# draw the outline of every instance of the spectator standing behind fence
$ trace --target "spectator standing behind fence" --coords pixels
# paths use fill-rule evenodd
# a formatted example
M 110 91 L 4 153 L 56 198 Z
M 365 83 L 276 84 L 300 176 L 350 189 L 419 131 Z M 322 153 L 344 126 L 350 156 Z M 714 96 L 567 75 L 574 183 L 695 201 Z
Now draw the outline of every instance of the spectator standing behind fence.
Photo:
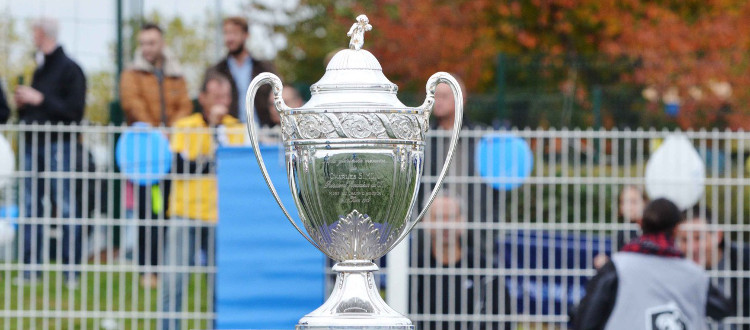
M 449 84 L 442 83 L 437 85 L 435 93 L 435 101 L 431 116 L 433 119 L 430 124 L 430 129 L 436 132 L 430 140 L 425 151 L 425 175 L 437 177 L 445 161 L 451 140 L 451 133 L 455 120 L 455 100 Z M 472 138 L 467 139 L 459 139 L 455 152 L 455 156 L 451 165 L 448 169 L 447 176 L 454 177 L 474 174 L 474 158 L 476 141 Z M 444 189 L 449 189 L 472 200 L 473 190 L 469 184 L 457 183 L 450 185 L 443 183 Z M 423 203 L 434 187 L 434 182 L 424 181 L 424 186 L 418 200 L 419 205 Z M 462 80 L 457 75 L 453 75 L 457 81 L 463 93 L 463 100 L 465 104 L 468 93 Z M 474 221 L 474 207 L 471 206 L 463 210 L 469 214 L 463 214 L 469 221 Z M 474 129 L 473 124 L 466 120 L 462 120 L 463 128 Z
M 682 219 L 682 214 L 675 204 L 661 197 L 648 204 L 643 212 L 642 223 L 643 234 L 623 247 L 622 251 L 614 255 L 611 261 L 604 265 L 588 283 L 586 289 L 586 295 L 581 302 L 572 321 L 574 329 L 649 329 L 704 329 L 707 325 L 706 315 L 718 321 L 731 313 L 730 303 L 710 283 L 707 273 L 692 262 L 685 259 L 681 251 L 674 246 L 674 236 L 676 228 Z
M 500 276 L 471 275 L 441 274 L 440 270 L 461 271 L 479 268 L 484 269 L 493 267 L 493 262 L 467 244 L 467 239 L 471 234 L 465 229 L 466 221 L 463 215 L 461 197 L 450 197 L 444 194 L 435 199 L 425 220 L 425 225 L 430 227 L 418 232 L 416 242 L 416 264 L 419 269 L 438 269 L 437 275 L 414 275 L 412 290 L 417 292 L 415 297 L 412 293 L 411 311 L 427 316 L 449 317 L 455 315 L 474 317 L 478 315 L 499 315 L 502 311 L 508 316 L 510 312 L 510 297 L 505 289 L 504 280 Z M 418 329 L 495 329 L 510 328 L 510 325 L 501 326 L 499 322 L 439 321 L 423 321 L 416 325 Z M 500 292 L 504 295 L 501 301 Z
M 151 23 L 143 24 L 138 36 L 138 44 L 132 64 L 121 74 L 120 89 L 120 102 L 128 123 L 142 122 L 154 126 L 170 127 L 176 120 L 191 115 L 193 107 L 188 95 L 186 82 L 178 60 L 165 45 L 163 33 L 160 27 Z M 133 211 L 137 211 L 137 219 L 162 219 L 166 217 L 165 212 L 168 206 L 169 180 L 153 186 L 140 186 L 135 189 L 129 182 L 126 191 L 126 204 L 130 204 L 131 211 L 125 217 L 132 218 Z M 159 243 L 159 226 L 138 226 L 138 265 L 157 265 L 159 251 L 162 247 Z M 151 273 L 142 275 L 141 282 L 143 286 L 153 288 L 158 283 L 156 274 Z M 134 235 L 126 235 L 126 239 L 135 240 Z
M 0 124 L 3 124 L 7 122 L 10 116 L 10 109 L 6 100 L 6 98 L 4 90 L 2 84 L 2 79 L 0 79 Z
M 466 207 L 462 209 L 463 215 L 468 222 L 495 222 L 499 221 L 498 203 L 499 193 L 484 183 L 471 183 L 464 178 L 478 176 L 476 161 L 476 154 L 477 138 L 469 134 L 484 128 L 473 123 L 466 118 L 465 111 L 461 126 L 464 133 L 458 141 L 453 160 L 448 169 L 447 176 L 452 183 L 443 183 L 443 189 L 449 189 L 466 198 Z M 447 156 L 454 124 L 456 111 L 456 102 L 452 90 L 448 84 L 442 83 L 436 86 L 434 107 L 432 113 L 433 120 L 429 126 L 434 132 L 426 145 L 424 174 L 434 178 L 438 176 Z M 477 249 L 485 254 L 492 254 L 495 247 L 481 242 L 494 242 L 494 239 L 487 239 L 488 235 L 494 237 L 500 236 L 496 231 L 484 230 L 475 232 L 465 238 L 470 249 Z M 434 181 L 425 180 L 418 198 L 418 203 L 423 204 L 434 187 Z M 468 96 L 468 91 L 462 79 L 456 74 L 451 74 L 457 81 L 462 93 L 462 100 L 465 106 Z
M 171 139 L 171 147 L 176 156 L 176 177 L 173 184 L 169 213 L 170 217 L 165 255 L 165 263 L 171 267 L 183 267 L 196 264 L 195 257 L 200 253 L 205 253 L 207 264 L 214 265 L 215 245 L 215 225 L 218 219 L 217 182 L 214 176 L 215 164 L 215 149 L 220 145 L 243 145 L 245 135 L 242 124 L 235 118 L 228 114 L 228 109 L 231 102 L 231 86 L 228 78 L 216 71 L 208 71 L 204 79 L 198 99 L 203 111 L 177 121 L 174 126 L 175 131 Z M 183 294 L 187 292 L 188 278 L 190 273 L 176 270 L 162 277 L 163 307 L 165 312 L 178 313 L 182 311 Z M 179 318 L 164 320 L 163 329 L 181 329 Z M 209 277 L 208 284 L 212 285 L 214 279 Z
M 450 142 L 450 133 L 453 129 L 455 121 L 455 101 L 453 93 L 449 85 L 444 83 L 437 85 L 435 93 L 435 101 L 432 113 L 433 121 L 430 128 L 439 132 L 439 136 L 435 142 L 430 144 L 430 152 L 431 160 L 429 174 L 437 176 L 447 153 Z M 476 144 L 475 138 L 459 139 L 453 162 L 449 168 L 448 175 L 453 176 L 457 176 L 474 174 L 475 170 L 474 161 L 474 151 Z M 468 92 L 463 81 L 455 73 L 453 76 L 457 81 L 462 91 L 463 103 L 466 104 Z M 469 121 L 464 116 L 462 123 L 462 128 L 469 129 L 475 129 L 475 125 Z M 467 191 L 458 190 L 458 193 L 468 197 Z
M 648 201 L 642 189 L 633 185 L 627 185 L 622 188 L 619 197 L 619 214 L 623 222 L 632 223 L 637 224 L 638 230 L 618 231 L 617 240 L 617 249 L 619 250 L 623 248 L 629 241 L 637 236 L 640 229 L 645 207 Z
M 645 206 L 648 201 L 641 188 L 634 185 L 627 185 L 622 188 L 618 197 L 618 209 L 619 217 L 622 222 L 638 224 L 638 229 L 634 230 L 618 230 L 616 234 L 616 251 L 620 250 L 633 238 L 637 236 L 641 226 L 641 222 Z M 593 262 L 595 269 L 599 269 L 609 261 L 609 257 L 603 253 L 596 256 Z
M 209 69 L 209 71 L 217 71 L 229 77 L 232 89 L 232 102 L 228 113 L 242 122 L 247 122 L 245 107 L 245 95 L 252 79 L 262 72 L 274 72 L 273 63 L 258 60 L 252 57 L 246 48 L 246 43 L 249 36 L 248 22 L 245 18 L 235 16 L 223 19 L 223 33 L 224 43 L 228 51 L 227 57 Z M 256 121 L 261 126 L 272 126 L 268 106 L 266 101 L 271 90 L 271 85 L 265 85 L 260 87 L 255 99 L 254 110 Z
M 120 102 L 128 123 L 141 122 L 147 123 L 153 126 L 171 126 L 175 121 L 192 113 L 193 107 L 188 95 L 186 82 L 179 61 L 165 45 L 163 33 L 160 27 L 152 23 L 148 23 L 143 25 L 138 35 L 138 42 L 139 46 L 136 50 L 132 64 L 121 74 L 120 89 Z
M 65 177 L 75 170 L 73 152 L 78 144 L 78 135 L 67 132 L 57 132 L 53 131 L 40 132 L 25 132 L 23 139 L 23 169 L 28 174 L 23 183 L 24 213 L 21 218 L 33 221 L 50 216 L 56 219 L 63 219 L 62 234 L 62 262 L 66 264 L 79 264 L 81 260 L 81 226 L 68 221 L 73 217 L 81 217 L 83 211 L 71 197 L 71 179 Z M 57 20 L 42 18 L 33 23 L 33 41 L 37 51 L 36 56 L 37 67 L 34 72 L 31 86 L 18 85 L 13 96 L 19 111 L 20 122 L 24 124 L 45 123 L 68 125 L 79 124 L 84 114 L 86 87 L 86 78 L 80 67 L 67 56 L 57 41 L 59 30 Z M 44 259 L 43 252 L 43 226 L 31 223 L 23 224 L 23 260 L 24 264 L 41 263 Z M 68 287 L 76 285 L 77 272 L 65 272 Z M 18 282 L 31 279 L 38 273 L 25 272 Z M 50 200 L 52 208 L 45 208 L 43 202 L 45 194 Z M 55 171 L 55 177 L 40 178 L 41 173 L 50 174 Z
M 679 249 L 699 265 L 708 270 L 740 272 L 750 271 L 750 249 L 736 244 L 728 243 L 723 231 L 717 228 L 713 228 L 709 226 L 715 223 L 711 210 L 697 206 L 688 213 L 688 218 L 678 226 L 677 240 Z M 722 275 L 714 282 L 721 291 L 729 294 L 732 305 L 738 316 L 743 317 L 750 317 L 750 279 L 745 275 L 732 276 L 727 278 Z M 721 327 L 721 329 L 750 329 L 750 325 L 745 324 L 741 326 Z

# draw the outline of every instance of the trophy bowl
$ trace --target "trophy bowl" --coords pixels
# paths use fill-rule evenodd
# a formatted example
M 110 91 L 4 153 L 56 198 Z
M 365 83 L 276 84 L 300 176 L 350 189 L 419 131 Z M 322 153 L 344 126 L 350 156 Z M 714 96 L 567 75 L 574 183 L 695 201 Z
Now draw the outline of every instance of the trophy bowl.
M 365 15 L 360 15 L 349 31 L 350 47 L 339 52 L 331 59 L 322 78 L 311 87 L 311 99 L 302 107 L 293 109 L 286 106 L 281 96 L 283 85 L 278 77 L 270 73 L 262 73 L 252 80 L 246 95 L 247 104 L 252 105 L 258 89 L 265 84 L 271 84 L 276 109 L 280 114 L 283 145 L 285 149 L 288 180 L 304 231 L 290 215 L 281 201 L 268 175 L 259 149 L 252 106 L 247 108 L 248 130 L 257 161 L 268 186 L 288 220 L 310 243 L 336 262 L 333 268 L 337 273 L 336 284 L 329 298 L 323 305 L 300 320 L 297 329 L 363 328 L 372 329 L 414 329 L 411 321 L 388 306 L 381 297 L 375 285 L 372 272 L 379 269 L 372 261 L 381 257 L 404 239 L 423 216 L 437 194 L 454 153 L 461 124 L 463 104 L 459 83 L 447 73 L 437 72 L 427 82 L 425 103 L 417 107 L 406 107 L 396 98 L 397 87 L 384 76 L 379 62 L 371 53 L 363 49 L 364 33 L 372 28 Z M 415 217 L 411 216 L 422 178 L 425 140 L 436 87 L 440 82 L 451 86 L 456 104 L 454 129 L 445 164 L 423 210 Z

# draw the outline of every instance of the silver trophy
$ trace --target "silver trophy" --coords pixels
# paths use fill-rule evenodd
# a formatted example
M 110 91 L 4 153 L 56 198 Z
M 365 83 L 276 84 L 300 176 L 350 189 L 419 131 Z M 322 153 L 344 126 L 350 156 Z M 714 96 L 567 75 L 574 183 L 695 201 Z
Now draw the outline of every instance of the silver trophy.
M 397 87 L 384 76 L 381 65 L 371 53 L 363 49 L 364 32 L 373 29 L 365 15 L 359 15 L 347 35 L 351 37 L 349 49 L 339 51 L 331 60 L 323 77 L 311 87 L 312 98 L 304 106 L 294 109 L 288 107 L 281 98 L 283 85 L 278 77 L 270 73 L 262 73 L 252 80 L 246 95 L 246 105 L 252 105 L 258 89 L 265 84 L 271 84 L 276 110 L 280 113 L 283 144 L 285 149 L 288 180 L 306 235 L 283 205 L 267 173 L 259 148 L 252 106 L 246 106 L 250 139 L 261 171 L 271 192 L 289 221 L 310 243 L 336 262 L 332 269 L 337 273 L 336 284 L 329 298 L 323 305 L 300 320 L 297 329 L 363 328 L 372 329 L 414 329 L 411 321 L 388 306 L 382 299 L 373 279 L 373 272 L 379 269 L 372 261 L 381 257 L 407 236 L 423 216 L 436 196 L 455 151 L 463 114 L 462 93 L 458 83 L 451 75 L 441 72 L 431 75 L 426 86 L 426 99 L 420 107 L 407 107 L 397 99 Z M 439 174 L 436 185 L 422 211 L 415 218 L 410 215 L 415 203 L 423 170 L 425 139 L 436 88 L 439 83 L 446 83 L 451 87 L 456 104 L 454 128 L 445 164 Z

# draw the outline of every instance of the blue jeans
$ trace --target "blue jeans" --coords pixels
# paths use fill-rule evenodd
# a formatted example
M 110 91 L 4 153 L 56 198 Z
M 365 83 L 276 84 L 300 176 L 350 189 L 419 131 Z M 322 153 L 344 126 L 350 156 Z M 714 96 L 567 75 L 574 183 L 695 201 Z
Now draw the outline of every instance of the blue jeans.
M 215 245 L 213 235 L 214 227 L 201 226 L 204 221 L 172 217 L 168 222 L 167 236 L 164 255 L 165 265 L 172 267 L 184 267 L 197 265 L 196 256 L 205 252 L 207 265 L 214 265 Z M 182 270 L 175 270 L 164 272 L 160 278 L 162 294 L 163 311 L 169 313 L 181 313 L 183 306 L 183 293 L 187 292 L 190 273 Z M 162 323 L 162 330 L 174 330 L 181 329 L 181 317 L 166 317 Z M 209 281 L 209 285 L 213 285 L 213 279 Z M 209 274 L 209 279 L 211 279 L 213 274 Z
M 25 148 L 23 170 L 30 174 L 24 178 L 24 187 L 23 192 L 25 201 L 23 218 L 32 218 L 38 220 L 44 217 L 59 219 L 81 218 L 83 213 L 74 196 L 71 196 L 71 188 L 74 181 L 69 178 L 75 167 L 71 152 L 75 147 L 75 142 L 63 141 L 48 143 L 49 147 L 46 151 L 43 141 L 26 141 Z M 24 240 L 22 260 L 26 264 L 43 263 L 50 251 L 43 251 L 45 237 L 43 233 L 51 229 L 44 225 L 27 223 L 23 225 L 23 236 Z M 62 249 L 62 262 L 67 265 L 73 264 L 77 265 L 81 263 L 82 254 L 81 225 L 77 224 L 63 224 L 61 245 Z M 50 209 L 45 209 L 43 201 L 45 195 L 49 198 L 51 205 L 56 211 L 54 215 Z M 71 271 L 68 276 L 79 273 Z M 39 174 L 51 175 L 51 177 L 44 177 Z

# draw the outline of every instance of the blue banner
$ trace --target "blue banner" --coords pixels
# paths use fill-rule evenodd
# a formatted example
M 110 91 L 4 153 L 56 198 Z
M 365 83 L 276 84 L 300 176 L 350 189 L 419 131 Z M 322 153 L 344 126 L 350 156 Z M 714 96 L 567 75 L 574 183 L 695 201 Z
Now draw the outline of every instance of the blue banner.
M 217 260 L 218 270 L 216 288 L 217 329 L 292 329 L 303 316 L 320 306 L 324 299 L 324 256 L 304 239 L 288 222 L 266 185 L 251 148 L 222 148 L 218 150 L 219 220 L 217 231 Z M 269 174 L 283 202 L 293 217 L 297 217 L 296 207 L 289 189 L 284 160 L 284 153 L 280 146 L 262 146 L 261 151 Z

